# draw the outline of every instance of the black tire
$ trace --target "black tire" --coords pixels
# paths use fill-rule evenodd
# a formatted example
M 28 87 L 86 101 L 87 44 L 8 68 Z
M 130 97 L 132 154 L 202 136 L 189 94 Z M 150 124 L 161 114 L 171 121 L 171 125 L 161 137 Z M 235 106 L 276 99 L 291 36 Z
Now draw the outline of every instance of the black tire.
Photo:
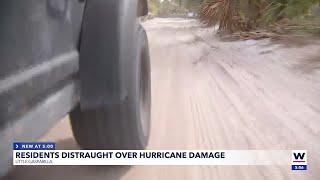
M 73 133 L 76 140 L 81 147 L 87 149 L 144 149 L 148 143 L 150 125 L 151 111 L 151 93 L 150 70 L 150 64 L 148 44 L 147 36 L 145 30 L 139 25 L 137 29 L 136 50 L 136 55 L 128 65 L 127 79 L 128 85 L 127 92 L 127 96 L 125 100 L 122 104 L 114 104 L 91 110 L 81 110 L 80 106 L 76 107 L 70 114 L 70 117 Z

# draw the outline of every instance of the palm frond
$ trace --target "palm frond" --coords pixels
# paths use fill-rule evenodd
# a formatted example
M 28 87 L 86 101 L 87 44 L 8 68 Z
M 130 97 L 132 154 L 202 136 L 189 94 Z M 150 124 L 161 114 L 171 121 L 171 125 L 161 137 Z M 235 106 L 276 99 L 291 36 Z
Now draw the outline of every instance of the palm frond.
M 232 32 L 241 29 L 240 21 L 241 21 L 240 15 L 236 3 L 237 0 L 213 0 L 211 1 L 206 2 L 201 6 L 200 10 L 199 17 L 201 21 L 205 24 L 209 26 L 219 25 L 219 30 L 222 31 L 230 31 Z

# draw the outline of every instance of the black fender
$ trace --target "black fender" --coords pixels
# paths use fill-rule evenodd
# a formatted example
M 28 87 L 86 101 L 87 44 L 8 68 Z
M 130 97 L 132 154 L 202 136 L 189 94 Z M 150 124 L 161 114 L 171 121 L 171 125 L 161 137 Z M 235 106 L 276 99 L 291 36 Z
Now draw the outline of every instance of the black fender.
M 135 54 L 135 36 L 138 25 L 137 17 L 140 14 L 146 13 L 147 9 L 138 7 L 146 6 L 146 0 L 94 0 L 90 1 L 86 1 L 86 5 L 83 20 L 80 47 L 80 64 L 79 62 L 81 88 L 80 103 L 82 109 L 91 109 L 110 104 L 120 104 L 126 99 L 128 86 L 127 79 L 128 79 L 127 74 L 129 66 L 129 62 Z

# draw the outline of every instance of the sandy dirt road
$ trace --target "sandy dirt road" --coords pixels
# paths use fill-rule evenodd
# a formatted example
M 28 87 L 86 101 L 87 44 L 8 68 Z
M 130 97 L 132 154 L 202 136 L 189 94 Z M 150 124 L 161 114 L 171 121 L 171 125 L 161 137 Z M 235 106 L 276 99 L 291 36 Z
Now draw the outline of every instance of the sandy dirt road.
M 197 22 L 193 20 L 177 19 L 154 19 L 143 23 L 149 35 L 152 66 L 152 126 L 149 149 L 289 149 L 308 149 L 308 156 L 309 170 L 305 172 L 291 172 L 289 166 L 175 166 L 99 167 L 78 166 L 74 167 L 25 167 L 15 168 L 7 178 L 14 179 L 93 179 L 175 179 L 271 179 L 320 179 L 320 45 L 316 43 L 305 45 L 299 45 L 290 44 L 286 46 L 279 44 L 271 43 L 267 40 L 257 41 L 222 42 L 213 36 L 213 30 L 200 28 Z M 57 141 L 59 149 L 78 149 L 71 132 L 69 123 L 66 118 L 54 127 L 42 140 Z

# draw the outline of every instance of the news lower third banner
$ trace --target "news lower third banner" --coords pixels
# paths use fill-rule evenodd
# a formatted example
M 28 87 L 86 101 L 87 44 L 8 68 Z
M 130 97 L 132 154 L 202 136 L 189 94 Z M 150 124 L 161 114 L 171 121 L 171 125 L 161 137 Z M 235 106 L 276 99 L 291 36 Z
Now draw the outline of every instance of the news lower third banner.
M 18 143 L 13 143 L 13 165 L 290 165 L 292 170 L 307 170 L 307 150 L 56 150 L 55 143 L 26 143 L 20 142 Z

